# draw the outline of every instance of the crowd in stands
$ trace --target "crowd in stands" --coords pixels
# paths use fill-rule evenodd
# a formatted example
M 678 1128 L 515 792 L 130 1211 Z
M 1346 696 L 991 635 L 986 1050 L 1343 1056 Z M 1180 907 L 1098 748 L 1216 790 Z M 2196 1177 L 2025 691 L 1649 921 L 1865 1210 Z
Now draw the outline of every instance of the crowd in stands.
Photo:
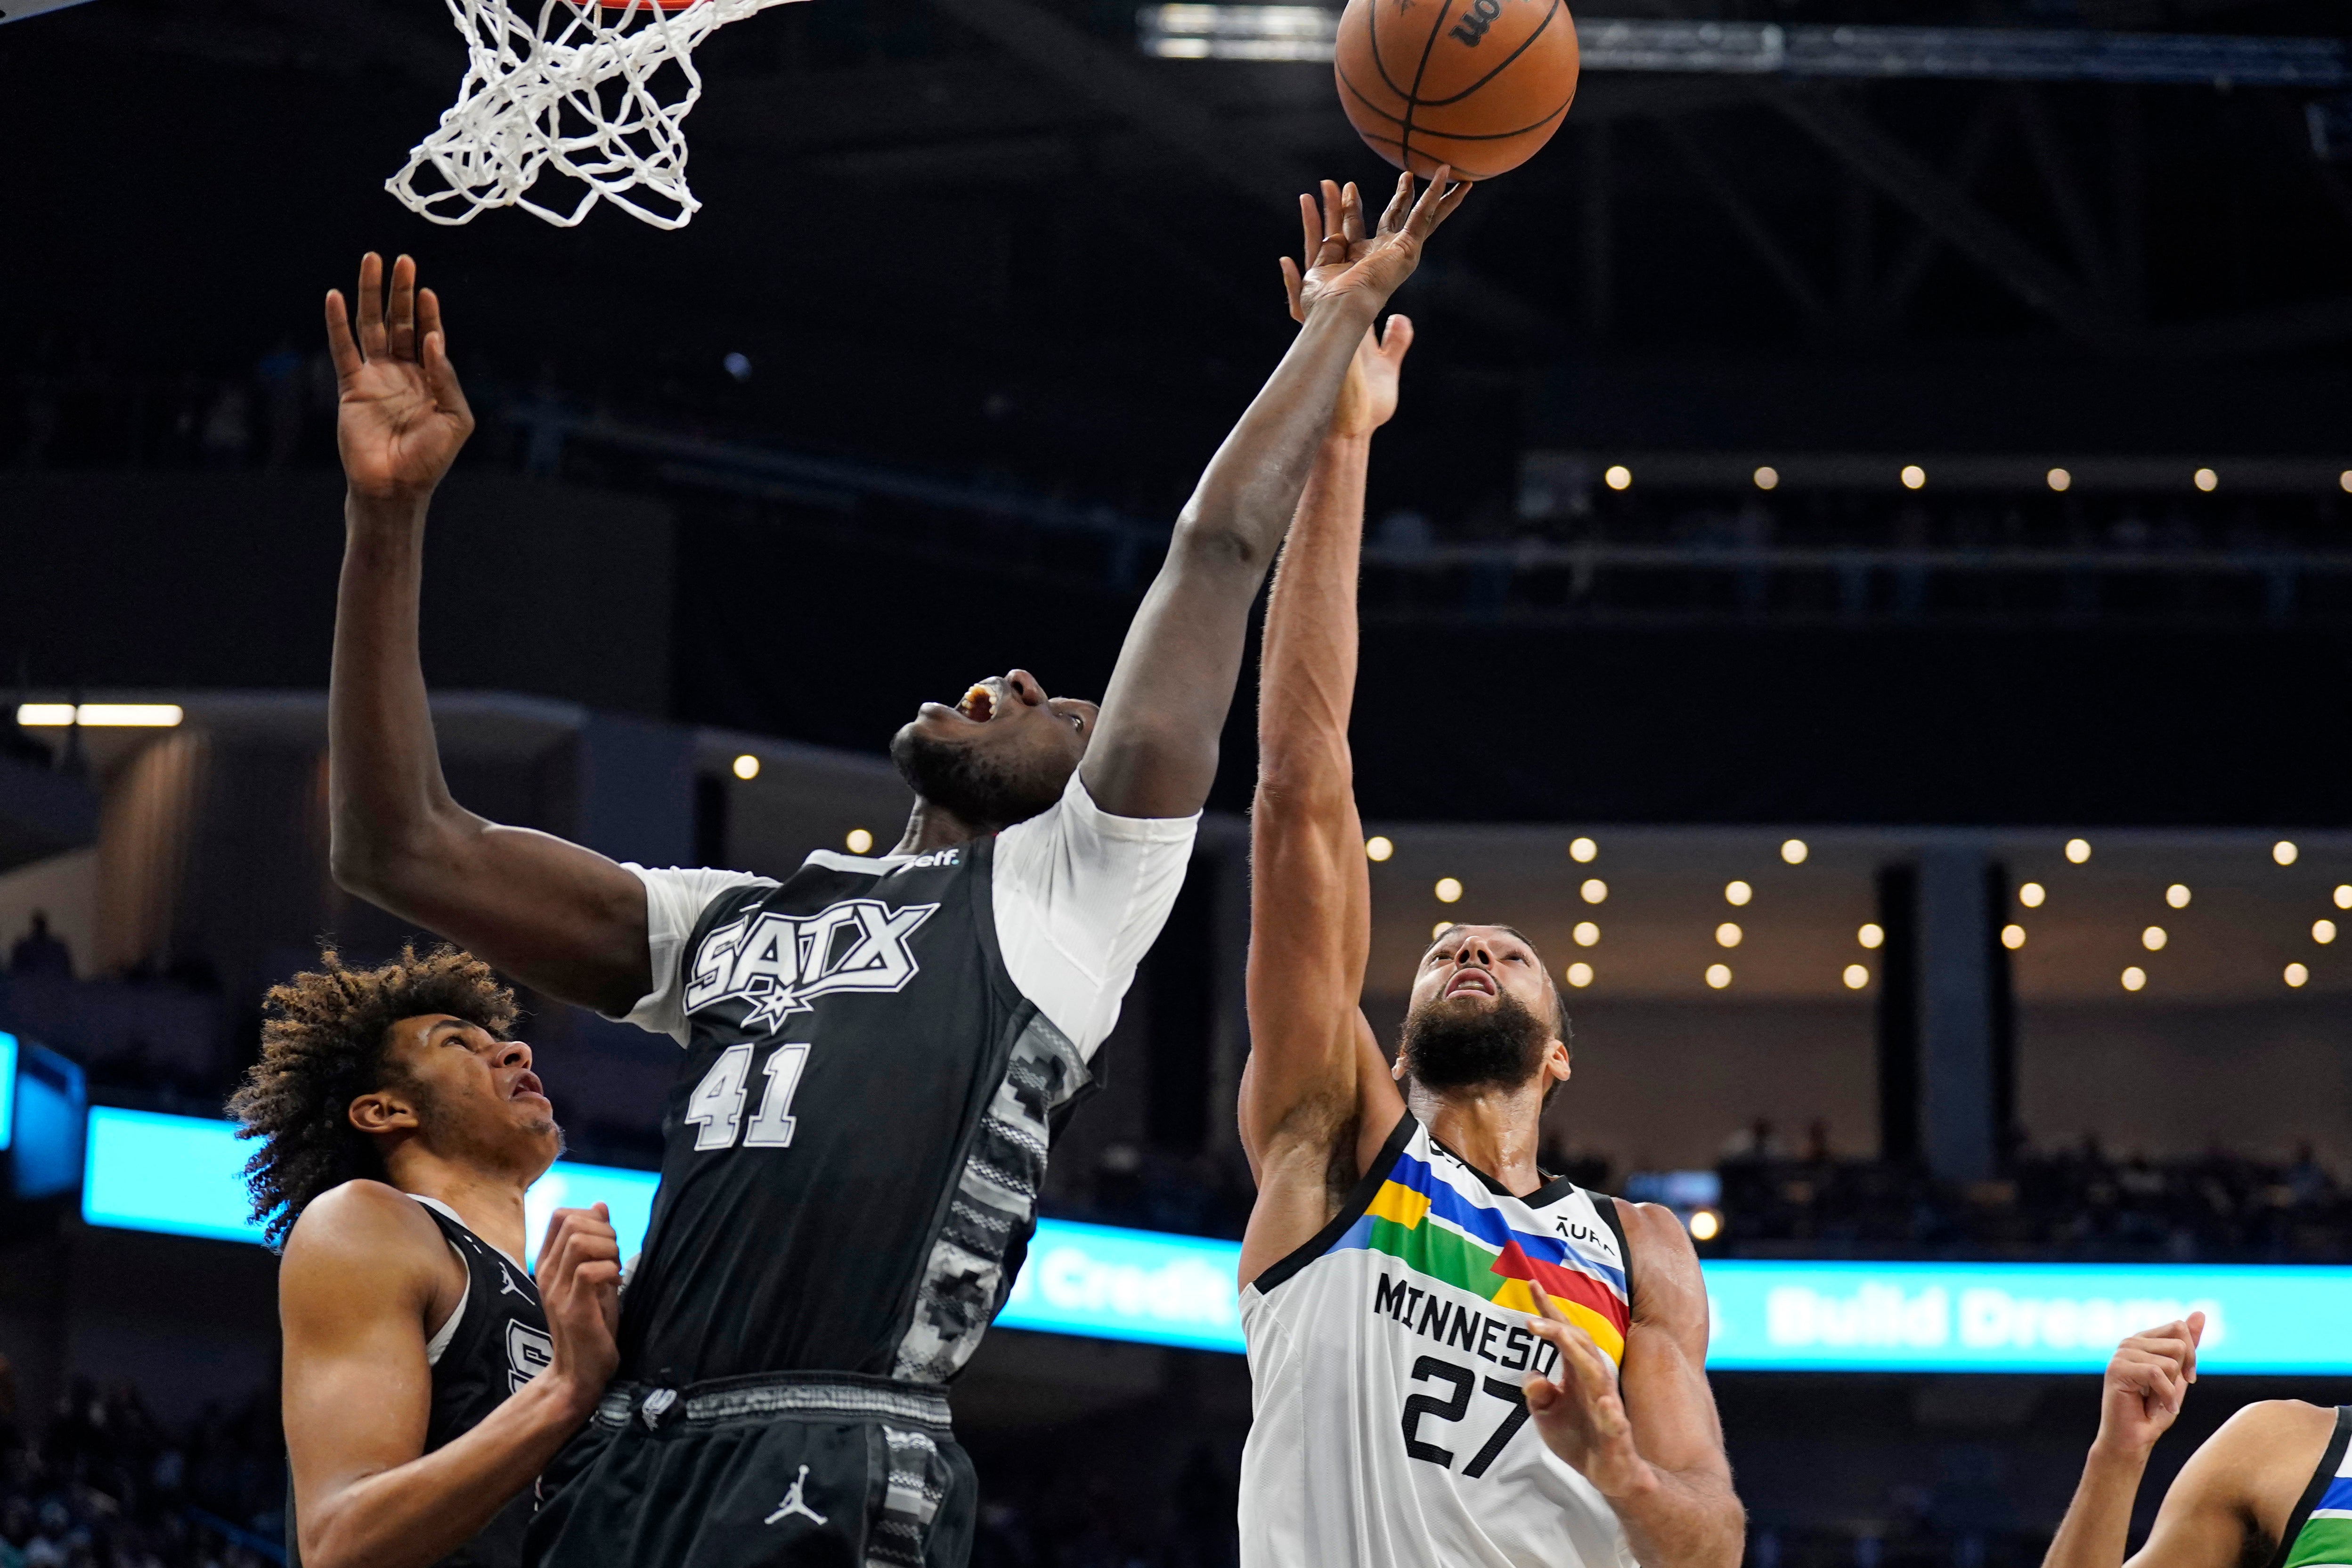
M 37 1430 L 30 1413 L 18 1409 L 16 1380 L 5 1358 L 0 1356 L 0 1568 L 253 1568 L 281 1562 L 285 1483 L 282 1441 L 274 1397 L 261 1393 L 233 1410 L 209 1406 L 183 1428 L 156 1420 L 135 1390 L 121 1385 L 100 1389 L 86 1379 L 76 1379 Z
M 1723 1228 L 1715 1249 L 1726 1255 L 2161 1261 L 2352 1261 L 2352 1196 L 2305 1143 L 2288 1160 L 2267 1159 L 2217 1148 L 2191 1156 L 2158 1160 L 2137 1153 L 2116 1158 L 2093 1135 L 2066 1149 L 2013 1153 L 1996 1179 L 1969 1183 L 1939 1182 L 1913 1166 L 1832 1157 L 1818 1127 L 1801 1151 L 1783 1150 L 1762 1123 L 1719 1166 Z

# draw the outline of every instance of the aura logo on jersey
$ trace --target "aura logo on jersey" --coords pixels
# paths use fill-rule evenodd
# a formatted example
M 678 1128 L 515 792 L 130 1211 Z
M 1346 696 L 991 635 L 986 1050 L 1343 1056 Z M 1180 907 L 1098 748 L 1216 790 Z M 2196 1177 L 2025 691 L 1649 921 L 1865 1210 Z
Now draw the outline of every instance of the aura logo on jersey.
M 754 911 L 709 932 L 697 950 L 685 998 L 688 1014 L 730 1000 L 749 999 L 753 1003 L 741 1023 L 744 1029 L 777 1025 L 793 1013 L 810 1010 L 814 998 L 840 992 L 893 993 L 902 989 L 919 967 L 906 941 L 939 907 L 935 903 L 893 908 L 876 899 L 859 898 L 835 904 L 812 916 Z

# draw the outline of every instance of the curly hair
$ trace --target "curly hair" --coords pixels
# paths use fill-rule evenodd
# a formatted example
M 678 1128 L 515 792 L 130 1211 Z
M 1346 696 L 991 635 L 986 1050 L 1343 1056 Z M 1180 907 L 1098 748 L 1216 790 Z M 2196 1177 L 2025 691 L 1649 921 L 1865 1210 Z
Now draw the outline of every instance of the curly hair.
M 264 1140 L 244 1167 L 254 1218 L 264 1223 L 268 1243 L 277 1249 L 310 1201 L 352 1178 L 383 1179 L 386 1173 L 373 1142 L 351 1124 L 346 1113 L 353 1098 L 402 1081 L 396 1065 L 385 1056 L 393 1024 L 421 1014 L 448 1014 L 503 1038 L 517 1018 L 516 998 L 485 962 L 445 943 L 420 958 L 413 945 L 404 946 L 398 960 L 373 969 L 353 970 L 331 948 L 321 951 L 320 968 L 272 988 L 266 998 L 261 1055 L 226 1106 L 244 1137 Z

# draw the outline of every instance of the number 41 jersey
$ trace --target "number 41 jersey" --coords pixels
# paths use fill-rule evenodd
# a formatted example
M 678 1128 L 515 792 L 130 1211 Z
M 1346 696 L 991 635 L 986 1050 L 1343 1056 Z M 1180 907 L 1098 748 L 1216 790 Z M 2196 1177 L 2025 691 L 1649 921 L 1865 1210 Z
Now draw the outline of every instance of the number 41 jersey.
M 1615 1361 L 1622 1361 L 1630 1312 L 1627 1247 L 1614 1202 L 1558 1179 L 1525 1198 L 1515 1197 L 1440 1145 L 1408 1113 L 1329 1226 L 1243 1291 L 1242 1312 L 1254 1385 L 1255 1418 L 1244 1455 L 1240 1503 L 1241 1563 L 1251 1568 L 1632 1568 L 1634 1562 L 1620 1522 L 1600 1492 L 1548 1448 L 1531 1427 L 1521 1388 L 1530 1374 L 1558 1375 L 1557 1352 L 1525 1328 L 1540 1288 Z

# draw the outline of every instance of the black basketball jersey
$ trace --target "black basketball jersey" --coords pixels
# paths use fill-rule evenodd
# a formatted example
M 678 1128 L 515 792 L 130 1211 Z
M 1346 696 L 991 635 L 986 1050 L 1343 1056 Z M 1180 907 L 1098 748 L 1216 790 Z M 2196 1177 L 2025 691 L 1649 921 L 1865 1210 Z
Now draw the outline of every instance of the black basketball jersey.
M 450 1334 L 430 1369 L 431 1394 L 424 1452 L 434 1452 L 474 1427 L 504 1400 L 551 1363 L 552 1345 L 535 1284 L 528 1272 L 433 1204 L 419 1202 L 465 1265 L 468 1280 Z M 471 1540 L 442 1560 L 437 1568 L 519 1568 L 524 1530 L 536 1505 L 532 1489 L 525 1488 Z M 289 1568 L 299 1568 L 300 1560 L 290 1484 L 287 1511 L 286 1541 Z
M 1027 1243 L 1053 1127 L 1094 1080 L 1079 1050 L 1016 989 L 998 946 L 992 898 L 992 837 L 907 859 L 882 861 L 818 853 L 780 886 L 736 886 L 704 909 L 679 956 L 689 1040 L 666 1118 L 662 1176 L 643 1253 L 623 1298 L 621 1377 L 672 1386 L 759 1372 L 836 1371 L 941 1383 L 960 1371 L 1007 1294 Z

